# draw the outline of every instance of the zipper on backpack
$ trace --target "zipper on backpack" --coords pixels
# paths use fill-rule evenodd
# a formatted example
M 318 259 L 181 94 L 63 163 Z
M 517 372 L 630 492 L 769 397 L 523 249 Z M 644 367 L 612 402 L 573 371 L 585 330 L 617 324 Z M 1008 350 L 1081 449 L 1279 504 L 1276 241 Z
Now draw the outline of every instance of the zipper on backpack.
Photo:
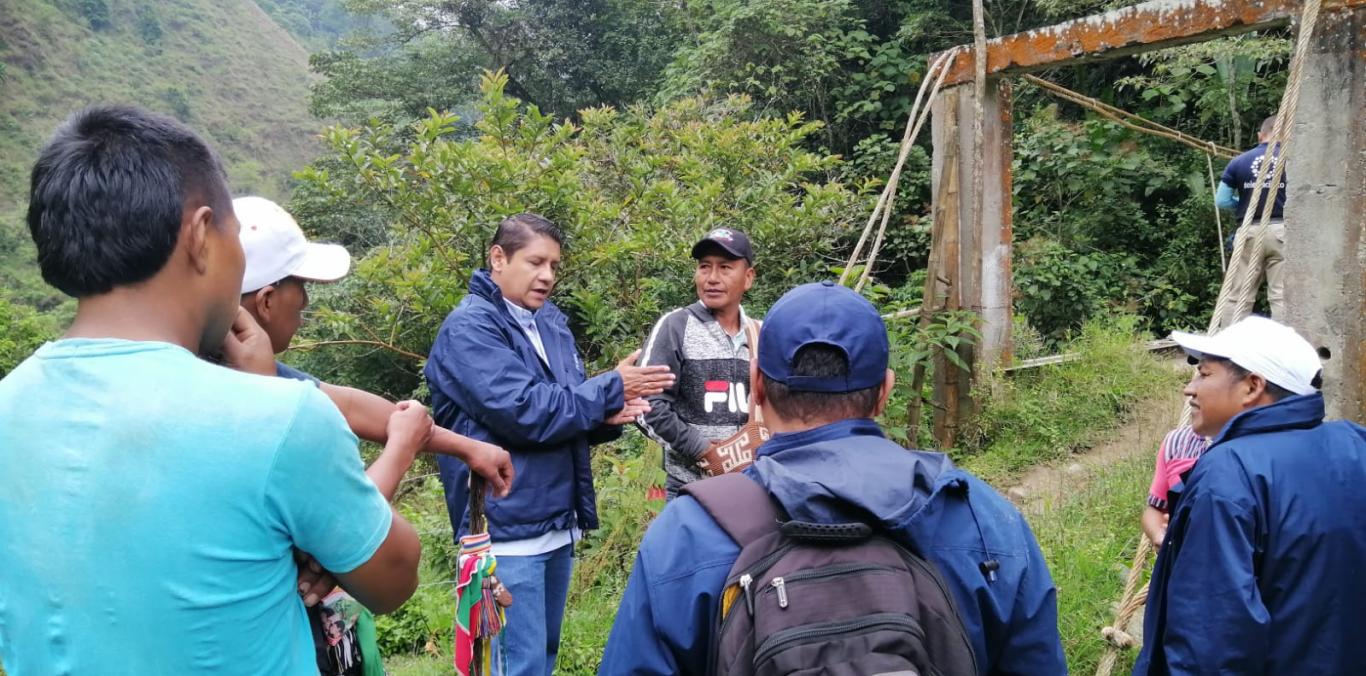
M 771 584 L 776 590 L 778 595 L 778 601 L 780 609 L 785 609 L 789 606 L 784 577 L 779 576 L 772 579 Z
M 785 576 L 785 582 L 809 581 L 848 574 L 879 571 L 896 572 L 898 569 L 886 565 L 858 563 L 844 563 L 831 565 L 821 568 L 796 572 Z
M 885 572 L 890 573 L 894 572 L 898 569 L 886 565 L 853 563 L 836 564 L 815 570 L 796 571 L 785 576 L 773 578 L 767 586 L 778 595 L 779 608 L 786 609 L 790 604 L 787 588 L 790 584 L 805 583 L 855 573 Z M 756 598 L 771 590 L 761 588 L 758 593 L 753 594 Z M 744 588 L 743 575 L 739 584 Z M 751 605 L 757 601 L 751 599 Z
M 742 590 L 745 600 L 747 609 L 751 617 L 754 615 L 754 598 L 752 593 L 751 586 L 753 579 L 750 574 L 746 573 L 741 575 L 738 582 Z
M 758 666 L 779 652 L 793 645 L 835 634 L 864 634 L 884 629 L 904 630 L 923 641 L 925 635 L 924 630 L 913 618 L 905 615 L 886 613 L 880 613 L 874 615 L 789 629 L 774 634 L 757 647 L 753 661 L 754 665 Z

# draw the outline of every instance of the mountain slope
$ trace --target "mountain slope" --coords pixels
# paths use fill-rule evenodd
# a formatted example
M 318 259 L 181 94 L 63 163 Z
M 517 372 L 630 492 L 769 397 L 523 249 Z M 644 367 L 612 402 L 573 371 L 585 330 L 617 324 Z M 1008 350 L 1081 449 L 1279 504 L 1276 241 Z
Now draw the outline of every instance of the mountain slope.
M 22 211 L 26 205 L 27 174 L 40 146 L 65 116 L 89 103 L 132 103 L 177 116 L 201 134 L 223 155 L 234 193 L 285 197 L 291 172 L 302 167 L 317 151 L 316 134 L 322 124 L 308 115 L 307 98 L 310 81 L 306 51 L 251 0 L 6 0 L 0 3 L 0 169 L 0 284 L 43 306 L 51 302 L 51 290 L 35 287 L 31 254 L 22 227 Z

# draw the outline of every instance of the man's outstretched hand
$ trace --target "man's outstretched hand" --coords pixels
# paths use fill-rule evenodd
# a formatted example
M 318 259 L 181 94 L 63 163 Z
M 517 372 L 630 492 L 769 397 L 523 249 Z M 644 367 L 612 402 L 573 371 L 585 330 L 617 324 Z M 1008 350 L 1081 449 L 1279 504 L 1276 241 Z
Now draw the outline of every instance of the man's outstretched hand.
M 637 398 L 633 399 L 629 399 L 621 410 L 603 422 L 608 425 L 624 425 L 630 423 L 651 410 L 650 404 L 643 398 Z
M 624 392 L 624 397 L 628 402 L 635 399 L 659 394 L 674 384 L 675 376 L 667 366 L 661 365 L 640 367 L 636 366 L 641 350 L 636 350 L 620 362 L 615 370 L 620 373 L 623 382 Z

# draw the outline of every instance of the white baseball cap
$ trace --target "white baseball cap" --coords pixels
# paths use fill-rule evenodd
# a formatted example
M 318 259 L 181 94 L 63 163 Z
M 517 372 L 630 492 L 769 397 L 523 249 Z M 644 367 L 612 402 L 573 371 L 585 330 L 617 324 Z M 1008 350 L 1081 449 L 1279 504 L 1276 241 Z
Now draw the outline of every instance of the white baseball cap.
M 1318 391 L 1315 382 L 1322 368 L 1318 353 L 1312 345 L 1292 328 L 1261 316 L 1251 315 L 1210 336 L 1174 331 L 1170 337 L 1191 356 L 1199 359 L 1207 356 L 1227 359 L 1237 365 L 1297 395 L 1311 394 Z
M 246 261 L 242 290 L 243 294 L 252 292 L 291 276 L 310 281 L 330 282 L 342 278 L 349 272 L 351 257 L 342 245 L 309 242 L 293 217 L 276 203 L 261 197 L 249 196 L 234 199 L 233 206 L 241 226 L 240 235 Z

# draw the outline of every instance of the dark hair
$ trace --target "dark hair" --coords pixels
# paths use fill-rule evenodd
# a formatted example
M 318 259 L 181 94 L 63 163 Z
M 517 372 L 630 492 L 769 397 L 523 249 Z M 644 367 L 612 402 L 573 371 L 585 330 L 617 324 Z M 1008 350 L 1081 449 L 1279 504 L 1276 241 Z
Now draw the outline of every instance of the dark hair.
M 32 170 L 27 220 L 44 280 L 73 298 L 94 295 L 149 279 L 164 267 L 176 245 L 185 206 L 195 196 L 214 209 L 216 215 L 231 214 L 231 201 L 221 163 L 213 151 L 195 133 L 176 120 L 130 106 L 93 106 L 75 113 L 59 127 L 42 151 Z
M 768 403 L 776 413 L 786 419 L 810 422 L 872 417 L 879 399 L 880 385 L 844 393 L 795 391 L 761 373 L 767 396 Z M 813 344 L 800 348 L 794 358 L 793 375 L 823 378 L 836 378 L 848 376 L 850 363 L 843 351 L 831 345 Z
M 562 230 L 551 221 L 537 214 L 526 212 L 505 218 L 499 223 L 489 247 L 498 246 L 502 249 L 507 257 L 511 258 L 515 252 L 528 245 L 534 236 L 543 236 L 551 239 L 562 247 L 564 236 Z
M 1228 359 L 1217 357 L 1206 357 L 1208 361 L 1220 363 L 1231 372 L 1236 379 L 1241 380 L 1247 378 L 1251 372 Z M 1294 395 L 1294 393 L 1264 378 L 1265 384 L 1265 392 L 1275 402 Z M 1321 382 L 1320 377 L 1316 375 L 1314 387 L 1319 387 Z
M 1265 136 L 1270 136 L 1273 132 L 1277 119 L 1277 115 L 1272 115 L 1263 120 L 1259 129 L 1259 133 Z

